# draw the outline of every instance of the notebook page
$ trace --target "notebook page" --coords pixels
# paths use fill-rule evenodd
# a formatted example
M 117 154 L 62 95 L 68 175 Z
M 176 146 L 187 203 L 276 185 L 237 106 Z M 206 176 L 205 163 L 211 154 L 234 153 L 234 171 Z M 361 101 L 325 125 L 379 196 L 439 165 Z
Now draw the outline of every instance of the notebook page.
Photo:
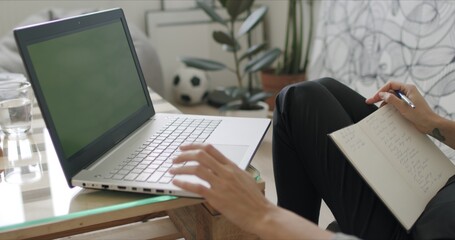
M 382 114 L 376 114 L 366 119 L 361 125 L 366 134 L 369 135 L 375 145 L 379 148 L 394 167 L 401 175 L 414 192 L 427 201 L 429 201 L 454 173 L 454 166 L 450 161 L 430 139 L 428 136 L 420 132 L 408 121 L 392 106 L 388 105 L 378 110 Z

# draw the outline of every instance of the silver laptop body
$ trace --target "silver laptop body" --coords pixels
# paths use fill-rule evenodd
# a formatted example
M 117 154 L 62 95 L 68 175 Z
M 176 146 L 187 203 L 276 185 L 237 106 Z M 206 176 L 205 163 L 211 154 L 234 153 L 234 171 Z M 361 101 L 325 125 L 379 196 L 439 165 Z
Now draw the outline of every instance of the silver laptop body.
M 179 153 L 178 146 L 183 143 L 196 142 L 203 142 L 212 144 L 241 168 L 246 169 L 253 157 L 270 124 L 270 119 L 238 118 L 177 114 L 165 114 L 155 113 L 134 48 L 122 9 L 113 9 L 16 29 L 15 38 L 51 138 L 66 178 L 70 186 L 121 191 L 196 197 L 197 195 L 182 190 L 172 184 L 172 176 L 163 169 L 173 168 L 172 159 Z M 177 176 L 186 180 L 194 182 L 207 183 L 193 176 Z

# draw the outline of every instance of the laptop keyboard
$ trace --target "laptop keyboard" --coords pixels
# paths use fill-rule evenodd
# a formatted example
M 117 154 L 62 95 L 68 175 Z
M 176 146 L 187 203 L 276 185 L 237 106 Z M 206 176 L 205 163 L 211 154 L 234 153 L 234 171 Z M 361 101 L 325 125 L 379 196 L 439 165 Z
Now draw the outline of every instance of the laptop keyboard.
M 188 143 L 203 143 L 221 122 L 221 120 L 198 119 L 187 117 L 178 117 L 170 120 L 162 129 L 152 136 L 127 158 L 123 161 L 107 175 L 104 177 L 119 180 L 134 181 L 156 183 L 168 183 L 172 181 L 173 175 L 169 174 L 168 170 L 173 167 L 172 160 L 181 152 L 178 148 L 181 144 Z

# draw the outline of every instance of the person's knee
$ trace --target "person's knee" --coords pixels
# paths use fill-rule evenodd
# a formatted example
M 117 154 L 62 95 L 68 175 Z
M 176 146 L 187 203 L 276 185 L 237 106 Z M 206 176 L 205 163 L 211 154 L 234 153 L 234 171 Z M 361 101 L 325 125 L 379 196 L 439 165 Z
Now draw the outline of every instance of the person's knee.
M 323 77 L 325 78 L 321 78 L 314 81 L 316 81 L 322 85 L 325 86 L 339 86 L 337 85 L 342 84 L 341 82 L 333 78 L 329 77 Z
M 323 78 L 315 80 L 299 82 L 299 83 L 289 85 L 282 89 L 278 95 L 276 99 L 277 112 L 281 112 L 287 108 L 294 106 L 300 106 L 300 107 L 304 104 L 313 104 L 319 100 L 323 94 L 320 94 L 325 90 L 322 82 L 328 84 L 334 81 L 338 82 L 332 78 Z

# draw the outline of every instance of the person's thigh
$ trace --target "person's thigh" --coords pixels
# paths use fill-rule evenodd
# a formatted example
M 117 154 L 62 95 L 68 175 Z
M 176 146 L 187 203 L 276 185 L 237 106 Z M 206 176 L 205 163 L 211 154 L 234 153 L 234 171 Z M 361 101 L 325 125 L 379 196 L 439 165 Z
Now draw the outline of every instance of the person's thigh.
M 291 195 L 286 198 L 291 198 L 295 196 L 299 199 L 311 199 L 310 203 L 322 197 L 333 213 L 343 232 L 370 239 L 386 239 L 406 237 L 406 233 L 390 212 L 371 189 L 359 175 L 329 138 L 327 134 L 356 122 L 376 109 L 364 103 L 364 98 L 345 86 L 332 79 L 322 79 L 315 81 L 309 81 L 290 86 L 282 91 L 278 97 L 274 121 L 274 162 L 277 185 L 287 185 L 286 189 L 295 189 L 284 192 Z M 300 177 L 290 177 L 288 173 L 291 173 Z M 290 171 L 284 167 L 295 167 Z M 314 208 L 314 203 L 307 206 Z M 305 217 L 305 210 L 301 215 Z M 351 113 L 355 113 L 353 117 Z
M 366 98 L 347 86 L 340 82 L 331 78 L 323 78 L 316 81 L 325 87 L 341 106 L 346 114 L 347 114 L 354 124 L 356 123 L 364 118 L 373 112 L 377 109 L 376 105 L 372 104 L 365 104 Z
M 448 184 L 437 193 L 427 205 L 424 211 L 415 224 L 412 229 L 412 235 L 414 239 L 455 239 L 455 175 L 449 180 Z

